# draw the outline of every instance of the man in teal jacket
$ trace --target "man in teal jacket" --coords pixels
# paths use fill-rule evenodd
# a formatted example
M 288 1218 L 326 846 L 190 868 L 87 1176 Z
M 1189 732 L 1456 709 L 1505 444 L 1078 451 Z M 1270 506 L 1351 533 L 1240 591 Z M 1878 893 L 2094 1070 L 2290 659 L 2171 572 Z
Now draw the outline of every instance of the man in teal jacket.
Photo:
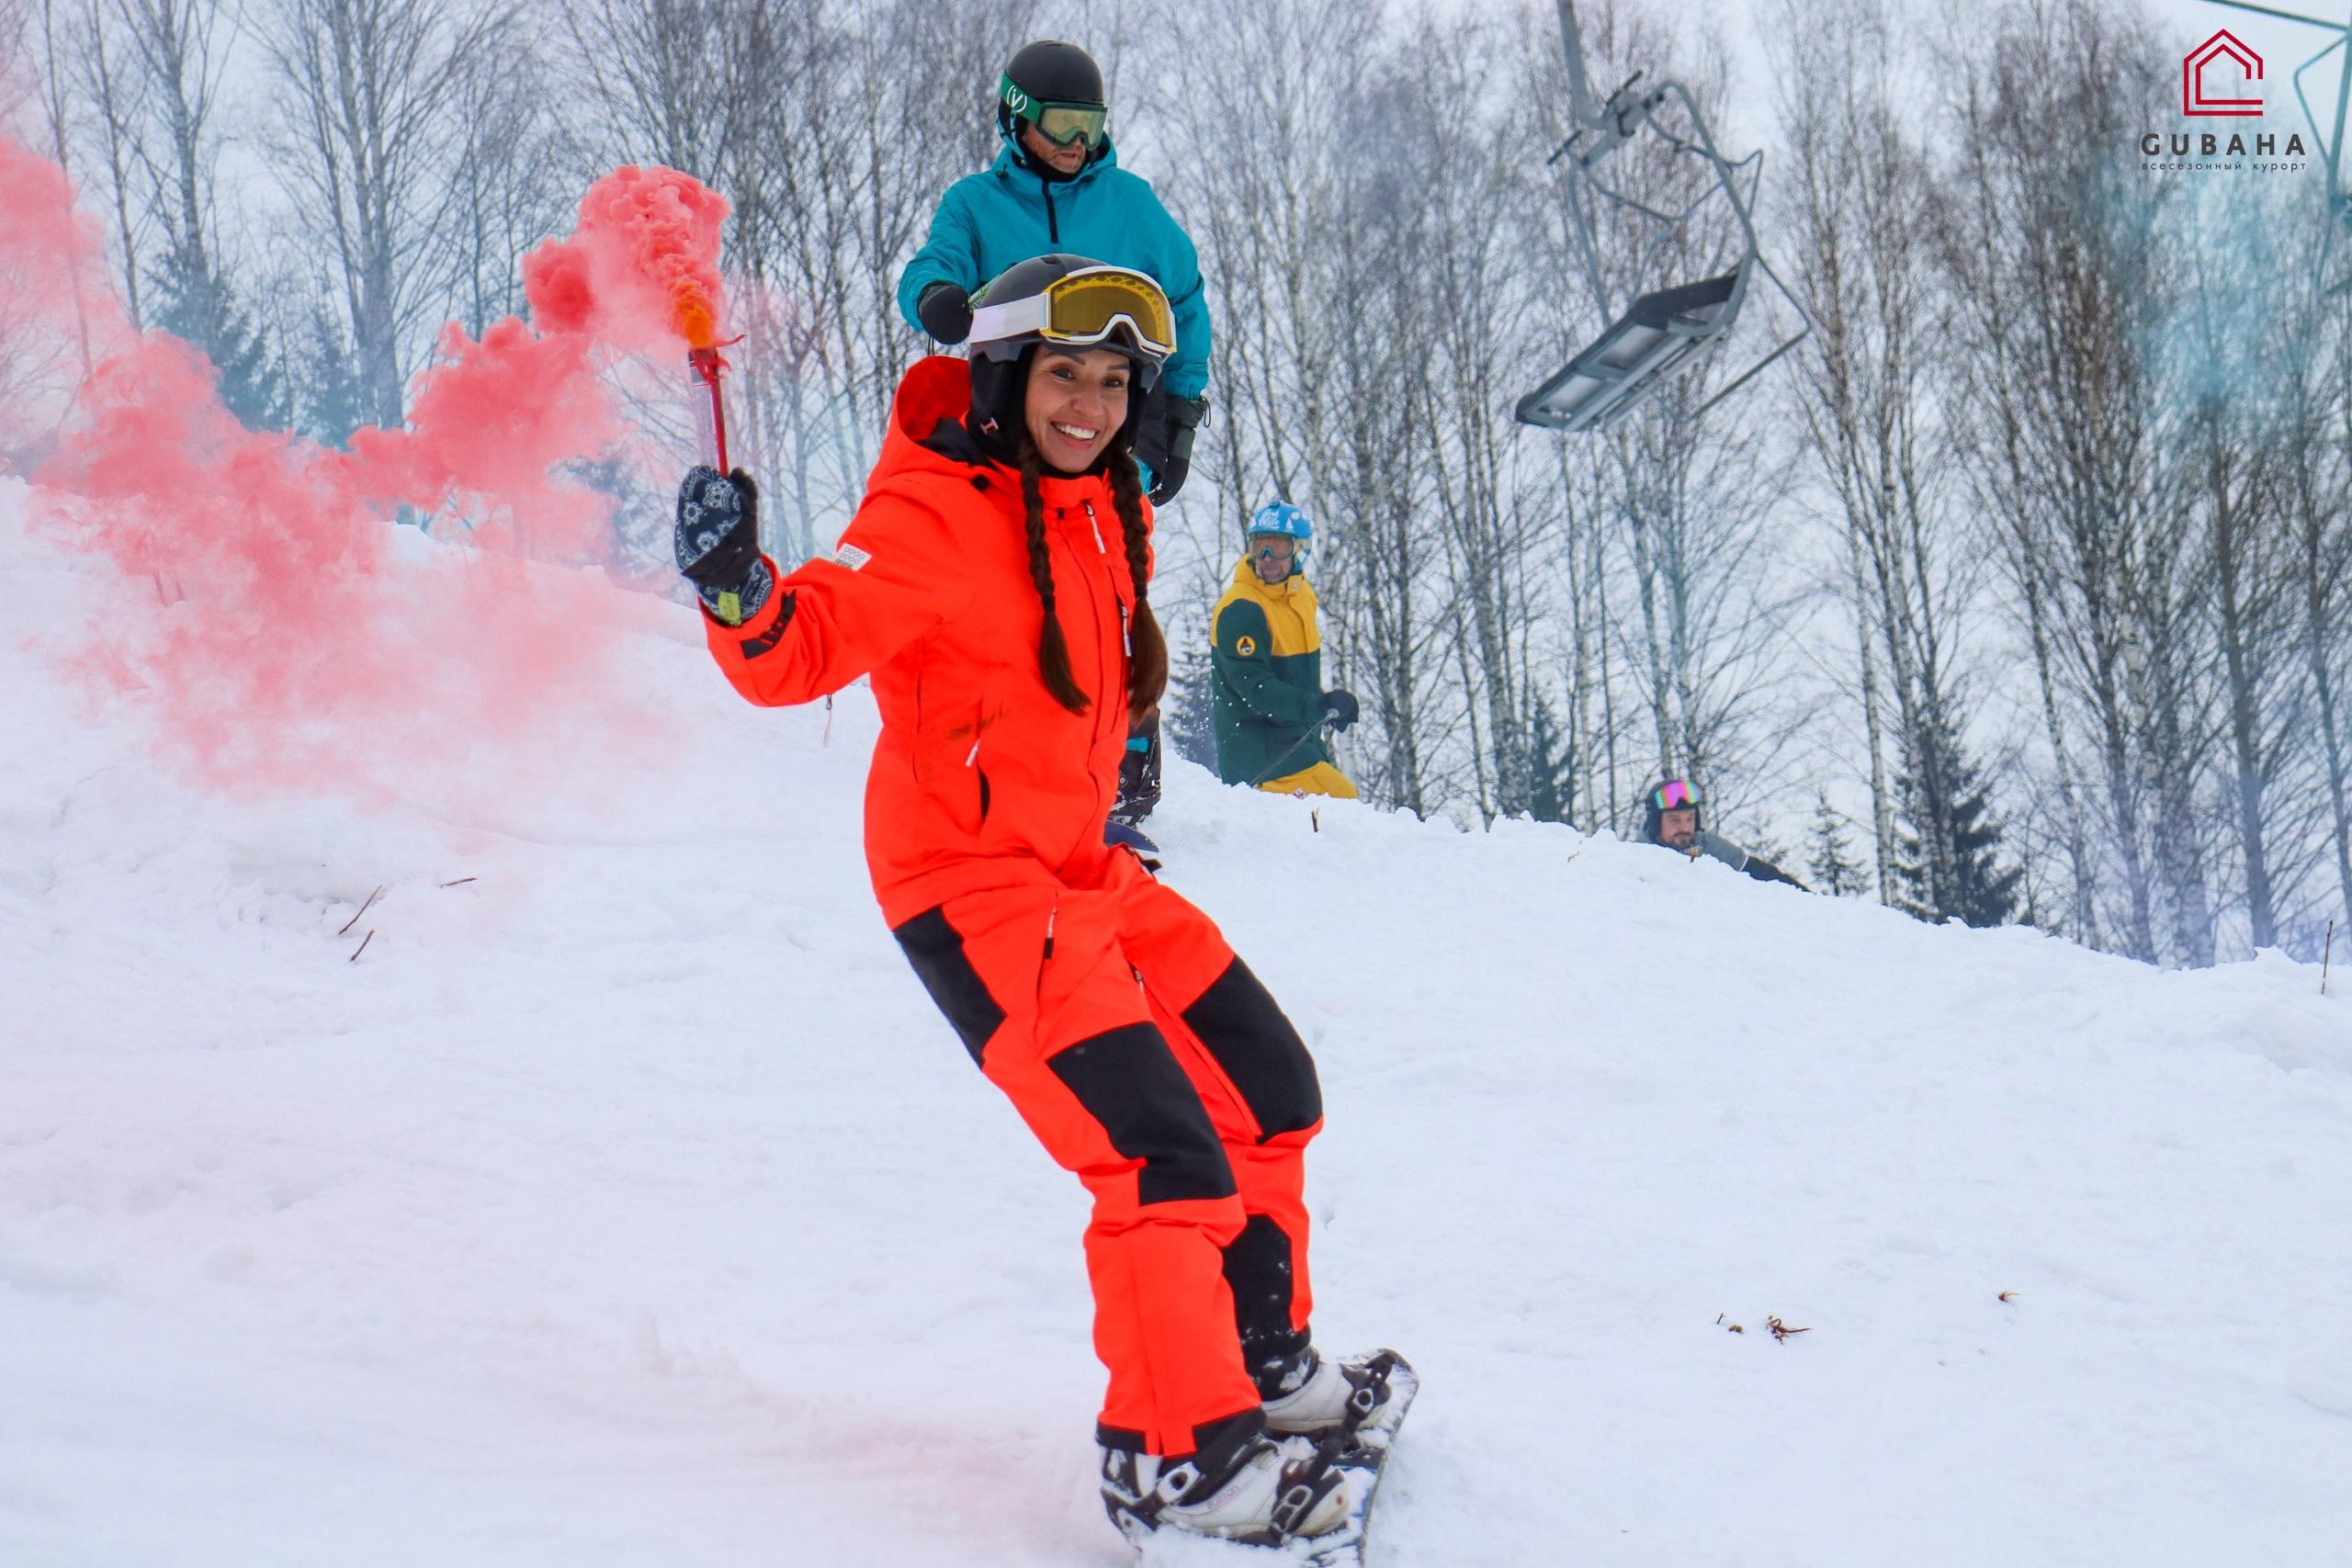
M 1151 501 L 1161 505 L 1174 497 L 1188 470 L 1193 434 L 1206 414 L 1210 322 L 1194 246 L 1142 177 L 1119 168 L 1107 130 L 1107 103 L 1099 69 L 1083 49 L 1046 39 L 1025 46 L 1013 56 L 999 84 L 998 123 L 1003 148 L 990 168 L 957 180 L 944 192 L 925 243 L 904 269 L 898 288 L 898 304 L 906 321 L 947 344 L 962 343 L 970 330 L 970 292 L 1019 260 L 1053 252 L 1078 254 L 1145 272 L 1159 283 L 1173 310 L 1177 350 L 1166 362 L 1135 440 L 1134 454 L 1148 471 Z

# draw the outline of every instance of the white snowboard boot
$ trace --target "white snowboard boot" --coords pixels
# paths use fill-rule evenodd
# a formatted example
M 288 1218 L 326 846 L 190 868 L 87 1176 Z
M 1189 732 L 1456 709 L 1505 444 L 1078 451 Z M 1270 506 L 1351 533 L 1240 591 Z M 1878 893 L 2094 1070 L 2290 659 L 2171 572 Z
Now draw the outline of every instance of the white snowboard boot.
M 1390 1377 L 1398 1360 L 1393 1350 L 1355 1355 L 1338 1361 L 1324 1359 L 1310 1345 L 1275 1386 L 1283 1391 L 1263 1402 L 1267 1430 L 1277 1438 L 1301 1435 L 1319 1443 L 1329 1438 L 1348 1438 L 1365 1426 L 1376 1426 L 1391 1396 Z
M 1273 1438 L 1254 1433 L 1221 1460 L 1211 1459 L 1204 1469 L 1197 1455 L 1176 1461 L 1106 1447 L 1102 1450 L 1101 1490 L 1107 1514 L 1122 1531 L 1137 1543 L 1161 1529 L 1271 1546 L 1326 1533 L 1345 1521 L 1347 1503 L 1343 1476 L 1321 1451 L 1289 1460 Z

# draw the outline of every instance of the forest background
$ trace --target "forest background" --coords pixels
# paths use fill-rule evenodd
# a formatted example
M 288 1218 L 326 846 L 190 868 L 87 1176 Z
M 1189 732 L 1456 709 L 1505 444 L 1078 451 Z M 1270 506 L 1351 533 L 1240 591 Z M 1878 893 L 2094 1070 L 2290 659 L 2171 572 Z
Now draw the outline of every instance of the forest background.
M 1610 433 L 1564 437 L 1515 424 L 1512 404 L 1601 329 L 1567 221 L 1567 88 L 1552 5 L 1268 0 L 0 0 L 0 128 L 63 164 L 109 232 L 113 270 L 134 319 L 202 347 L 244 423 L 340 446 L 361 425 L 397 425 L 449 321 L 473 333 L 522 307 L 516 258 L 568 226 L 589 181 L 626 161 L 683 168 L 728 196 L 737 449 L 765 481 L 765 545 L 787 564 L 831 547 L 864 488 L 899 374 L 926 348 L 890 299 L 944 186 L 995 155 L 992 88 L 1006 56 L 1031 36 L 1070 37 L 1104 63 L 1121 164 L 1148 176 L 1198 243 L 1216 328 L 1208 425 L 1184 496 L 1163 513 L 1158 605 L 1176 655 L 1170 743 L 1205 756 L 1206 618 L 1254 506 L 1280 495 L 1313 514 L 1329 680 L 1363 700 L 1340 760 L 1375 802 L 1475 825 L 1518 815 L 1628 832 L 1658 776 L 1697 779 L 1715 826 L 1835 893 L 1981 925 L 2019 920 L 2150 963 L 2200 966 L 2267 946 L 2314 958 L 2352 905 L 2352 316 L 2318 159 L 2273 56 L 2263 120 L 2188 120 L 2180 111 L 2182 52 L 2230 17 L 2098 0 L 2019 0 L 1957 14 L 1894 0 L 1758 0 L 1729 37 L 1657 0 L 1580 5 L 1592 77 L 1604 92 L 1639 69 L 1682 81 L 1736 149 L 1761 146 L 1763 243 L 1815 324 L 1783 364 L 1712 409 L 1701 405 L 1793 315 L 1756 310 L 1729 353 Z M 668 368 L 623 385 L 642 440 L 582 475 L 619 498 L 608 570 L 668 592 L 668 508 L 686 409 Z M 1620 220 L 1602 226 L 1608 280 L 1622 295 L 1706 276 L 1727 258 L 1719 211 L 1658 253 Z M 2144 137 L 2303 134 L 2302 158 L 2151 158 Z M 1611 173 L 1652 199 L 1689 198 L 1704 171 L 1631 148 Z M 13 335 L 0 308 L 0 387 L 53 373 L 56 346 Z M 0 432 L 0 460 L 25 457 L 46 432 Z

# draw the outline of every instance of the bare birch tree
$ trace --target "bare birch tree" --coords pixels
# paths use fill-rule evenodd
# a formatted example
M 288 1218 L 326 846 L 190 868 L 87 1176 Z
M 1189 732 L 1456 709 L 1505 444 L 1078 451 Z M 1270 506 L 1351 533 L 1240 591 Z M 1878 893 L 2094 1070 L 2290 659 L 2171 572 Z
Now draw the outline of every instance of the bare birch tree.
M 503 6 L 467 0 L 263 0 L 257 24 L 278 89 L 275 164 L 296 201 L 297 220 L 333 259 L 369 419 L 389 427 L 401 423 L 407 380 L 428 355 L 434 332 L 447 318 L 459 185 L 452 176 L 465 137 L 459 115 L 470 76 L 492 58 L 512 15 Z

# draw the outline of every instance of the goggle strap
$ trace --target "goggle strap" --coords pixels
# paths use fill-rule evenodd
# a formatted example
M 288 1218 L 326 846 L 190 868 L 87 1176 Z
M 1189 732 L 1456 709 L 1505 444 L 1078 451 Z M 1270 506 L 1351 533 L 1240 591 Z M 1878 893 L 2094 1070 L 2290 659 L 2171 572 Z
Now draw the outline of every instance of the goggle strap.
M 1043 332 L 1049 322 L 1050 306 L 1044 295 L 1038 294 L 1010 301 L 975 306 L 967 341 L 981 343 L 1014 338 Z

